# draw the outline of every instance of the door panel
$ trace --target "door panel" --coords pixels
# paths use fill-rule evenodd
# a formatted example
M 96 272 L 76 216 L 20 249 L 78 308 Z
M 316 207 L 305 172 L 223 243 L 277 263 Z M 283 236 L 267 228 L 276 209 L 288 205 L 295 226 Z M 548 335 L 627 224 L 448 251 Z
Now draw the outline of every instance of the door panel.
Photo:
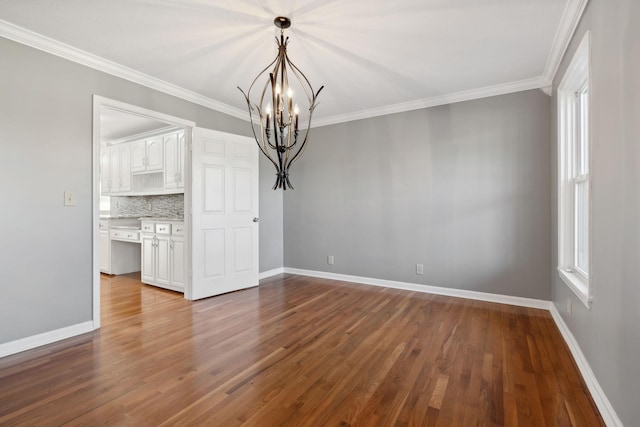
M 238 227 L 234 229 L 234 272 L 238 273 L 248 271 L 251 269 L 253 263 L 252 258 L 252 227 Z
M 202 230 L 204 247 L 203 254 L 204 276 L 206 278 L 224 277 L 225 273 L 225 229 L 207 229 Z
M 186 294 L 188 299 L 197 299 L 258 285 L 258 223 L 252 220 L 258 216 L 258 150 L 254 139 L 195 127 L 193 135 L 192 162 L 192 279 L 191 292 Z
M 234 204 L 235 212 L 251 212 L 252 208 L 252 198 L 253 192 L 251 186 L 251 169 L 243 168 L 233 168 L 234 178 Z
M 224 175 L 225 177 L 225 167 L 217 165 L 205 165 L 203 171 L 204 177 L 203 175 L 202 197 L 204 201 L 204 212 L 209 213 L 217 213 L 224 214 L 225 188 Z

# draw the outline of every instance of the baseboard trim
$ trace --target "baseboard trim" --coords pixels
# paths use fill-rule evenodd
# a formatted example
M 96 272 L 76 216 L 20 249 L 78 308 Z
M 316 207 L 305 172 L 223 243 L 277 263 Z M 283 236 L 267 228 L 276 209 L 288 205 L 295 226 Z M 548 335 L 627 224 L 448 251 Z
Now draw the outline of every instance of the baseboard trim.
M 0 358 L 49 344 L 85 333 L 90 332 L 94 330 L 94 325 L 92 321 L 85 322 L 31 336 L 2 344 L 0 344 Z
M 260 280 L 273 276 L 284 273 L 284 267 L 280 267 L 274 269 L 259 273 L 259 280 Z
M 342 281 L 411 291 L 483 301 L 540 309 L 549 310 L 551 304 L 550 301 L 488 293 L 457 289 L 446 288 L 434 286 L 372 278 L 309 270 L 285 267 L 283 272 L 287 273 Z
M 556 324 L 569 348 L 601 415 L 607 426 L 623 427 L 623 425 L 601 387 L 585 356 L 578 344 L 575 338 L 554 304 L 551 302 L 549 310 Z

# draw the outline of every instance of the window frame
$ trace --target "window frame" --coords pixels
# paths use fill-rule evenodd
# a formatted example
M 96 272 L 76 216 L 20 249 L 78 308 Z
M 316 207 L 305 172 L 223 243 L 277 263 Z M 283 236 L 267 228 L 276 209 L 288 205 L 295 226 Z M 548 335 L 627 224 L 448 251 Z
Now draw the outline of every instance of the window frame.
M 558 262 L 557 269 L 560 277 L 577 296 L 587 308 L 591 307 L 592 300 L 591 237 L 591 181 L 590 177 L 591 125 L 591 98 L 592 90 L 590 78 L 590 33 L 586 32 L 571 61 L 558 87 L 557 93 L 558 105 Z M 581 220 L 577 206 L 580 183 L 586 183 L 584 200 L 586 219 L 586 236 L 580 236 L 578 227 Z M 586 269 L 579 265 L 579 243 L 586 240 Z

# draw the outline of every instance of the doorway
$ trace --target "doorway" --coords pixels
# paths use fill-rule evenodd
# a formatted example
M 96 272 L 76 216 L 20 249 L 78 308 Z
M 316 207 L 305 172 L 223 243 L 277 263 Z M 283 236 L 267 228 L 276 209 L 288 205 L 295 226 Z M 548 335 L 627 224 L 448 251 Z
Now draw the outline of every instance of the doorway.
M 259 247 L 259 202 L 259 150 L 252 138 L 195 127 L 193 122 L 95 95 L 94 99 L 93 118 L 93 321 L 94 329 L 100 328 L 100 247 L 101 141 L 107 117 L 124 116 L 124 120 L 154 126 L 168 126 L 184 134 L 184 142 L 181 147 L 184 163 L 184 189 L 174 191 L 183 193 L 183 229 L 179 230 L 182 286 L 186 300 L 200 299 L 258 285 Z M 131 144 L 131 195 L 137 192 L 134 169 L 136 158 Z M 154 250 L 160 250 L 166 236 L 156 236 Z M 142 273 L 146 261 L 144 239 L 142 239 Z M 160 185 L 167 192 L 167 182 L 160 178 Z M 163 172 L 166 178 L 167 165 L 166 157 Z M 155 230 L 156 234 L 167 230 L 163 223 L 163 230 Z M 163 147 L 167 146 L 163 138 Z
M 107 210 L 110 214 L 114 208 L 119 212 L 120 206 L 115 207 L 110 206 L 110 197 L 101 197 L 101 179 L 105 177 L 101 172 L 104 168 L 102 150 L 106 141 L 118 141 L 130 135 L 141 134 L 164 128 L 183 129 L 185 141 L 183 152 L 185 169 L 182 173 L 184 178 L 190 177 L 190 167 L 189 148 L 192 131 L 196 123 L 122 102 L 94 95 L 93 104 L 93 239 L 93 277 L 92 281 L 93 303 L 93 325 L 95 330 L 100 327 L 100 272 L 105 263 L 104 256 L 101 260 L 101 247 L 105 249 L 105 243 L 100 233 L 100 218 Z M 116 190 L 113 194 L 145 194 L 144 189 L 132 189 L 137 184 L 119 178 Z M 184 201 L 183 212 L 185 229 L 190 230 L 189 216 L 186 212 L 189 206 L 190 180 L 184 179 Z M 184 246 L 190 248 L 190 233 L 186 232 L 184 236 Z M 186 272 L 190 264 L 189 255 L 184 258 L 183 266 Z M 189 275 L 185 275 L 185 290 L 190 288 Z M 128 247 L 127 242 L 118 242 L 119 246 Z M 145 178 L 149 178 L 153 174 L 146 174 Z M 130 210 L 128 214 L 139 212 Z M 119 171 L 120 167 L 111 170 Z M 120 200 L 127 200 L 120 196 Z M 181 192 L 177 189 L 175 193 Z

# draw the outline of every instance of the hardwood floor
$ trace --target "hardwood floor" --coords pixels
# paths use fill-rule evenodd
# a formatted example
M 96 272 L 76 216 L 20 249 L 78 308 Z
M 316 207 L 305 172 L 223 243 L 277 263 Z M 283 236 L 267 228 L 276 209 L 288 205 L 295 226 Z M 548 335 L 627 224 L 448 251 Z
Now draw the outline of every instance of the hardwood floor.
M 102 278 L 102 330 L 54 344 L 0 359 L 0 425 L 109 425 L 304 426 L 599 426 L 604 425 L 569 352 L 548 312 L 510 306 L 282 274 L 262 282 L 260 287 L 195 302 L 184 301 L 182 295 L 140 284 L 135 274 Z

